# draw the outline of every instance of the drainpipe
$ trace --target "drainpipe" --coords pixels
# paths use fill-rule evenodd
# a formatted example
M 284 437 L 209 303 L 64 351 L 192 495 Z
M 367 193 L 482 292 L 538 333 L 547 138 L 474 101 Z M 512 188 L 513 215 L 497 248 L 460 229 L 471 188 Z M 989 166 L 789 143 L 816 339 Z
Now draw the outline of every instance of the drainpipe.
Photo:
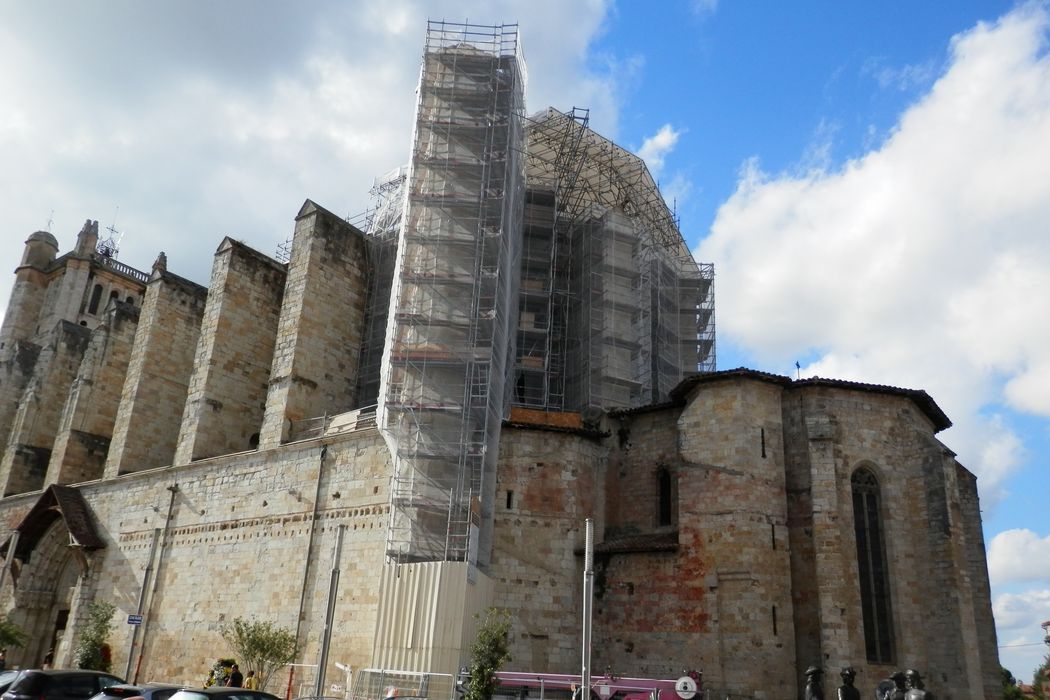
M 153 568 L 153 562 L 159 538 L 161 532 L 161 528 L 154 528 L 152 538 L 151 547 L 144 574 L 136 609 L 136 614 L 141 617 L 146 596 L 147 587 L 149 584 Z M 132 625 L 132 631 L 131 640 L 129 646 L 127 662 L 124 678 L 130 678 L 131 676 L 133 658 L 140 625 Z
M 301 583 L 301 591 L 296 626 L 295 640 L 298 646 L 300 637 L 305 606 L 307 582 L 310 568 L 312 548 L 315 540 L 315 525 L 319 508 L 323 470 L 327 454 L 327 445 L 323 445 L 319 453 L 318 472 L 315 489 L 315 494 L 309 526 L 309 535 Z
M 142 641 L 136 665 L 133 679 L 128 680 L 132 683 L 137 683 L 139 673 L 146 644 L 154 601 L 158 583 L 161 577 L 161 565 L 163 561 L 163 550 L 167 543 L 176 496 L 179 491 L 177 483 L 165 488 L 170 492 L 170 498 L 164 525 L 161 536 L 160 551 L 160 557 L 157 564 L 157 570 L 152 582 L 147 606 L 142 625 Z

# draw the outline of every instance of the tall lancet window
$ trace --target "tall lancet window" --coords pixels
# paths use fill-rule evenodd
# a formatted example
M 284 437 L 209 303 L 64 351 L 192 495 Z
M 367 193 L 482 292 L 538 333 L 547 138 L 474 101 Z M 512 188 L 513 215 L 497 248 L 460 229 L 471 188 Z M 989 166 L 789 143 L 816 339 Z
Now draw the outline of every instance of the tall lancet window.
M 870 469 L 861 466 L 853 474 L 851 480 L 860 589 L 867 660 L 873 663 L 888 664 L 894 661 L 894 638 L 892 628 L 891 604 L 881 507 L 880 487 L 875 475 Z

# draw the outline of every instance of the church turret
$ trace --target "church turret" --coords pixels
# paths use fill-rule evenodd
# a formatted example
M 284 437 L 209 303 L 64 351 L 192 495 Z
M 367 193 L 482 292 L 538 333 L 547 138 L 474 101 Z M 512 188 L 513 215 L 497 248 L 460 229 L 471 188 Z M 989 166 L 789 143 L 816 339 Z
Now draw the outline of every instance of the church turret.
M 54 261 L 58 252 L 58 240 L 48 231 L 37 231 L 29 236 L 26 241 L 22 259 L 20 266 L 30 266 L 42 269 Z
M 30 338 L 34 333 L 40 315 L 48 284 L 44 271 L 55 259 L 58 252 L 58 241 L 51 233 L 44 231 L 37 231 L 26 239 L 21 263 L 16 270 L 16 276 L 7 310 L 0 331 L 0 358 L 7 358 L 15 342 Z

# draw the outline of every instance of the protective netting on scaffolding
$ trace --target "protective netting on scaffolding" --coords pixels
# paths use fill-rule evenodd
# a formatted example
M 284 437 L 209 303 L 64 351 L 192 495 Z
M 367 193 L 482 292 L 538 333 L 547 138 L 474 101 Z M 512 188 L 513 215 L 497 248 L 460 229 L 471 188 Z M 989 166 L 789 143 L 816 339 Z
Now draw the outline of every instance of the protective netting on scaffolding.
M 506 363 L 513 356 L 514 338 L 510 331 L 517 314 L 520 226 L 524 184 L 523 69 L 518 53 L 516 25 L 487 26 L 433 22 L 428 25 L 403 219 L 400 225 L 379 391 L 379 426 L 395 458 L 387 552 L 396 561 L 464 560 L 485 563 L 491 539 L 491 519 L 500 426 L 504 414 Z
M 643 160 L 589 129 L 587 112 L 575 108 L 567 114 L 550 108 L 528 119 L 528 192 L 526 200 L 518 346 L 515 368 L 514 402 L 553 410 L 646 405 L 660 400 L 687 374 L 715 369 L 713 265 L 696 263 Z
M 371 206 L 362 219 L 361 230 L 365 233 L 369 263 L 368 295 L 365 312 L 364 337 L 361 350 L 358 392 L 360 406 L 368 407 L 377 404 L 379 394 L 381 369 L 399 235 L 404 207 L 405 184 L 408 168 L 403 166 L 376 178 L 370 191 Z

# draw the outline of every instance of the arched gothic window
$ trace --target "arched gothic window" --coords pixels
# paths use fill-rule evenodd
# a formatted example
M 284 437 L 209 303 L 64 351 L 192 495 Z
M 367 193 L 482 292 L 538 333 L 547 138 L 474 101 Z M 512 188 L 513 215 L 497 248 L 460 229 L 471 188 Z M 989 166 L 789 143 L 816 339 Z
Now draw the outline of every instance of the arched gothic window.
M 859 579 L 867 661 L 872 663 L 889 664 L 894 661 L 894 638 L 892 628 L 891 604 L 881 507 L 880 487 L 874 472 L 862 466 L 853 473 L 851 481 Z

